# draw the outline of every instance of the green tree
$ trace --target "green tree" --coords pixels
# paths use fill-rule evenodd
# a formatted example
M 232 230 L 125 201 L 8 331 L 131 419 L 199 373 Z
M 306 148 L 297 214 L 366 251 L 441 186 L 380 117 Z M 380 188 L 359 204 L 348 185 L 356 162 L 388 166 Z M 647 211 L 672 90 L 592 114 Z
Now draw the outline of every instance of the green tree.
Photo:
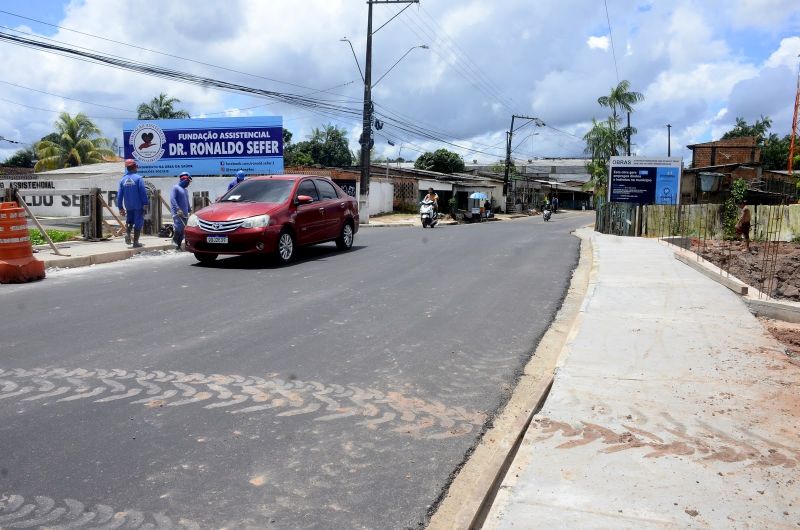
M 329 124 L 322 128 L 313 129 L 309 139 L 295 144 L 290 144 L 288 151 L 288 161 L 286 160 L 287 154 L 287 149 L 284 143 L 284 149 L 285 165 L 318 165 L 326 167 L 340 167 L 352 165 L 352 154 L 349 149 L 345 130 Z
M 644 101 L 644 95 L 638 92 L 630 90 L 630 82 L 626 80 L 621 80 L 617 86 L 612 88 L 608 96 L 602 96 L 598 98 L 598 102 L 601 106 L 610 108 L 612 112 L 611 121 L 612 129 L 616 134 L 621 118 L 619 113 L 624 112 L 634 112 L 633 106 L 638 103 Z M 623 139 L 633 134 L 636 130 L 623 128 Z M 619 151 L 615 149 L 613 155 L 618 155 Z
M 101 136 L 101 131 L 85 114 L 79 113 L 73 117 L 63 111 L 55 123 L 56 132 L 37 143 L 34 147 L 38 160 L 35 166 L 35 171 L 49 170 L 102 162 L 116 155 L 108 148 L 111 143 L 107 138 Z
M 617 130 L 611 116 L 607 120 L 599 122 L 593 117 L 592 122 L 592 128 L 582 137 L 586 143 L 585 152 L 591 155 L 591 161 L 586 165 L 591 179 L 584 186 L 588 189 L 594 189 L 595 197 L 604 197 L 605 195 L 610 157 L 615 155 L 626 145 L 625 130 Z
M 19 167 L 28 168 L 33 167 L 34 163 L 35 154 L 32 148 L 25 148 L 17 151 L 12 155 L 6 159 L 3 165 L 13 167 Z
M 414 167 L 418 169 L 433 171 L 450 174 L 463 171 L 465 167 L 463 159 L 459 154 L 445 149 L 439 149 L 433 152 L 428 152 L 424 153 L 417 158 L 415 162 Z
M 769 133 L 772 123 L 769 117 L 762 116 L 751 125 L 743 117 L 737 117 L 734 128 L 724 134 L 721 139 L 727 139 L 745 137 L 756 137 L 757 146 L 761 149 L 761 156 L 762 168 L 770 170 L 788 170 L 788 159 L 791 140 L 791 136 L 787 135 L 781 138 L 777 134 Z M 800 169 L 800 159 L 796 159 L 793 163 L 793 169 Z
M 174 105 L 181 102 L 178 98 L 170 97 L 165 93 L 161 93 L 155 97 L 148 103 L 141 103 L 137 108 L 137 119 L 142 120 L 173 119 L 180 118 L 189 118 L 190 114 L 186 111 L 182 110 L 175 110 Z
M 721 139 L 728 139 L 744 137 L 755 137 L 759 146 L 762 145 L 772 124 L 772 120 L 768 117 L 762 116 L 753 125 L 749 125 L 742 117 L 737 117 L 734 128 L 723 135 Z
M 506 164 L 505 160 L 500 160 L 490 166 L 489 171 L 495 174 L 500 175 L 505 175 L 505 170 Z M 512 178 L 518 174 L 518 171 L 515 165 L 513 163 L 509 165 L 509 178 Z

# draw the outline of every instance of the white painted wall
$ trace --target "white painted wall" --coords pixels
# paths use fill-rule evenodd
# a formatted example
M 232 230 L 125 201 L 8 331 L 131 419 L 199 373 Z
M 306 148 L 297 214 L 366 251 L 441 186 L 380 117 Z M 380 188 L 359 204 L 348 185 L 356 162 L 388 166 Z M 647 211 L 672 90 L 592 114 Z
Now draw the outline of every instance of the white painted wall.
M 383 179 L 379 179 L 371 178 L 369 189 L 369 215 L 372 216 L 383 213 L 390 213 L 393 211 L 394 189 L 394 185 L 390 182 Z
M 116 206 L 113 201 L 119 186 L 120 176 L 103 175 L 72 178 L 39 178 L 35 180 L 29 179 L 6 179 L 0 182 L 0 187 L 9 187 L 13 184 L 22 189 L 22 195 L 36 217 L 67 217 L 80 215 L 79 204 L 80 196 L 58 194 L 58 190 L 71 190 L 96 187 L 101 189 L 103 197 L 116 211 Z M 208 191 L 212 201 L 226 192 L 228 183 L 233 179 L 225 175 L 224 177 L 195 177 L 189 187 L 190 197 L 193 191 Z M 153 185 L 160 190 L 163 198 L 169 203 L 171 189 L 177 182 L 177 177 L 146 177 L 145 181 Z M 55 191 L 56 195 L 52 197 L 26 196 L 24 192 L 24 188 L 35 188 Z M 167 220 L 170 216 L 165 206 L 161 211 Z M 111 218 L 110 214 L 104 209 L 104 217 Z

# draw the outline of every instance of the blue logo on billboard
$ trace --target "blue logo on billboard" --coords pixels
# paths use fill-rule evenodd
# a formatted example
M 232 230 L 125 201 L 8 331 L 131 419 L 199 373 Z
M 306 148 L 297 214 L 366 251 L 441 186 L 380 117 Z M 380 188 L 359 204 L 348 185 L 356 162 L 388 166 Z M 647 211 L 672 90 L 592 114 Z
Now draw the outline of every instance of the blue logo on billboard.
M 155 124 L 146 122 L 138 125 L 130 135 L 129 143 L 132 149 L 132 154 L 135 159 L 141 162 L 148 163 L 156 162 L 161 159 L 165 151 L 163 146 L 166 142 L 165 134 L 159 126 Z

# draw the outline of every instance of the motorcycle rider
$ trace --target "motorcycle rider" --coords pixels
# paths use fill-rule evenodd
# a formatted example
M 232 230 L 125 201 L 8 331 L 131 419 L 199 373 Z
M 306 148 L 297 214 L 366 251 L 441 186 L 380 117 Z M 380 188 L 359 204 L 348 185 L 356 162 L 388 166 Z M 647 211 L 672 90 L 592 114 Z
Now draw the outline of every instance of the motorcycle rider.
M 182 172 L 179 176 L 179 182 L 173 186 L 170 196 L 170 207 L 172 215 L 174 231 L 173 240 L 176 246 L 176 250 L 181 250 L 181 245 L 183 240 L 186 221 L 190 212 L 188 192 L 187 188 L 191 184 L 192 178 L 188 172 Z
M 229 183 L 228 187 L 228 191 L 232 189 L 240 183 L 244 181 L 246 178 L 246 174 L 244 171 L 240 170 L 236 173 L 236 177 Z
M 438 215 L 438 195 L 431 186 L 428 191 L 423 200 L 425 201 L 429 201 L 433 202 L 434 213 Z
M 136 161 L 128 158 L 125 162 L 126 173 L 121 179 L 116 200 L 120 215 L 126 217 L 126 227 L 125 244 L 132 244 L 133 248 L 143 247 L 139 240 L 144 221 L 144 208 L 149 205 L 149 201 L 143 179 L 137 172 L 138 167 Z M 131 241 L 131 233 L 133 229 L 133 241 Z

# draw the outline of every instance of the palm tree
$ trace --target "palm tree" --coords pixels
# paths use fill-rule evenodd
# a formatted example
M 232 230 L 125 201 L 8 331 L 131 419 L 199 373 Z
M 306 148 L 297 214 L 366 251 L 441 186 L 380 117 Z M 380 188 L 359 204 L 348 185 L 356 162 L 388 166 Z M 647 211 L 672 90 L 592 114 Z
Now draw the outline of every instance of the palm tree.
M 594 189 L 596 197 L 604 197 L 608 172 L 608 163 L 611 156 L 615 156 L 620 148 L 624 148 L 626 142 L 624 134 L 625 130 L 617 130 L 613 118 L 609 117 L 607 120 L 599 122 L 593 117 L 592 122 L 592 127 L 583 137 L 586 143 L 585 152 L 592 155 L 591 162 L 586 166 L 590 176 L 590 180 L 585 187 L 589 189 Z
M 109 149 L 110 141 L 106 138 L 101 136 L 101 131 L 85 114 L 79 113 L 73 117 L 68 113 L 62 112 L 55 124 L 56 132 L 37 143 L 34 147 L 38 160 L 35 166 L 35 171 L 49 170 L 102 162 L 114 157 L 115 153 Z
M 613 127 L 615 131 L 621 118 L 618 114 L 618 110 L 628 112 L 634 112 L 633 106 L 638 103 L 644 100 L 644 95 L 639 92 L 630 90 L 630 82 L 626 80 L 621 80 L 616 87 L 612 87 L 611 91 L 609 95 L 598 98 L 598 103 L 604 107 L 609 107 L 612 111 Z M 635 132 L 631 129 L 626 129 L 624 134 L 629 135 Z M 614 155 L 619 153 L 615 150 Z
M 169 97 L 164 93 L 160 93 L 159 96 L 155 97 L 148 103 L 142 103 L 137 108 L 138 120 L 145 120 L 168 119 L 183 118 L 189 118 L 190 114 L 183 110 L 175 110 L 173 105 L 180 102 L 178 98 Z

